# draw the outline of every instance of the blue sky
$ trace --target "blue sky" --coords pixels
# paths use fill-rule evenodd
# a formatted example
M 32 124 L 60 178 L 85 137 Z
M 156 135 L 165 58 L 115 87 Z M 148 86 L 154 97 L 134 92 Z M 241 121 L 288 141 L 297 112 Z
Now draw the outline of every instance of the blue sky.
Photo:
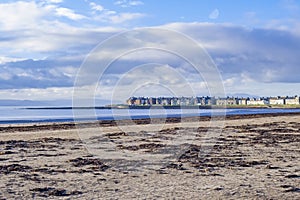
M 204 1 L 190 0 L 186 1 L 114 0 L 26 0 L 16 1 L 2 0 L 0 6 L 0 99 L 30 99 L 35 100 L 58 99 L 68 99 L 72 98 L 73 87 L 77 72 L 87 55 L 99 44 L 115 34 L 125 31 L 146 27 L 158 27 L 178 31 L 194 39 L 204 47 L 213 60 L 221 74 L 226 93 L 231 94 L 245 93 L 262 96 L 279 95 L 300 95 L 299 89 L 300 83 L 300 62 L 298 58 L 300 54 L 300 2 L 291 0 L 268 0 L 264 1 L 254 0 L 250 1 L 216 0 Z M 143 63 L 135 56 L 121 59 L 104 76 L 97 96 L 102 99 L 110 99 L 111 92 L 118 81 L 132 67 Z M 147 58 L 147 62 L 159 62 L 167 66 L 172 66 L 192 83 L 196 95 L 206 95 L 208 92 L 203 81 L 198 78 L 182 63 L 176 59 L 172 61 L 154 56 Z M 164 95 L 164 89 L 157 87 L 136 90 L 131 84 L 127 86 L 128 94 L 143 95 Z M 161 78 L 168 80 L 176 79 L 175 74 L 167 73 Z M 188 95 L 182 88 L 178 82 L 178 95 Z M 142 71 L 137 70 L 135 76 L 131 74 L 132 79 L 140 79 Z M 159 69 L 153 74 L 164 72 Z M 117 45 L 111 48 L 121 48 Z M 81 86 L 87 89 L 89 85 Z

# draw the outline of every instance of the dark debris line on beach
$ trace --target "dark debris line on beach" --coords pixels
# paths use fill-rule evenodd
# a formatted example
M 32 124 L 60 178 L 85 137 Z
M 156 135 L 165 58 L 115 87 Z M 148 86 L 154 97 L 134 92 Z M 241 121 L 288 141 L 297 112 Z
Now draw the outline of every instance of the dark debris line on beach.
M 73 166 L 78 167 L 82 167 L 87 165 L 91 165 L 94 167 L 90 167 L 91 169 L 96 170 L 105 171 L 110 168 L 108 165 L 104 164 L 105 163 L 101 160 L 96 158 L 78 158 L 74 159 L 71 159 L 70 162 L 71 162 Z
M 46 197 L 57 196 L 57 197 L 61 196 L 65 196 L 76 195 L 82 194 L 82 192 L 78 191 L 68 191 L 64 189 L 58 188 L 48 187 L 45 187 L 41 188 L 37 188 L 31 189 L 29 190 L 33 192 L 32 195 L 33 199 L 35 196 Z

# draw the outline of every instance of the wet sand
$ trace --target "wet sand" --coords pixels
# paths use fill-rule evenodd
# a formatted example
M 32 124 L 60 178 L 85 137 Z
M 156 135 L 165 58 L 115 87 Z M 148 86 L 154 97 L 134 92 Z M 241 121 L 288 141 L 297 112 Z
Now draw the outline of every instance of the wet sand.
M 136 120 L 134 125 L 128 125 L 128 120 L 117 123 L 113 121 L 105 121 L 97 123 L 87 123 L 77 126 L 71 123 L 52 124 L 0 125 L 0 199 L 37 199 L 41 198 L 60 199 L 300 199 L 300 114 L 293 114 L 271 114 L 240 116 L 228 116 L 225 120 L 217 119 L 212 124 L 209 117 L 195 118 L 185 118 L 181 123 L 179 119 L 171 118 L 161 125 L 162 121 Z

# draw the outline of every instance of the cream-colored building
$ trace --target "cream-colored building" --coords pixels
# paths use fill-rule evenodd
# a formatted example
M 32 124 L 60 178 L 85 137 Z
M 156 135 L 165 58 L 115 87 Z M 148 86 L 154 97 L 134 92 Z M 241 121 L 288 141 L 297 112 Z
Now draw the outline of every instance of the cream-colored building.
M 284 105 L 285 103 L 285 98 L 279 97 L 275 98 L 270 98 L 269 100 L 269 104 L 272 105 Z
M 293 97 L 287 97 L 285 100 L 285 104 L 288 105 L 299 105 L 300 104 L 299 97 L 297 96 Z
M 265 99 L 256 99 L 255 98 L 247 100 L 247 105 L 267 105 L 269 102 Z
M 248 102 L 249 98 L 239 98 L 238 100 L 238 104 L 241 105 L 247 105 L 247 100 Z

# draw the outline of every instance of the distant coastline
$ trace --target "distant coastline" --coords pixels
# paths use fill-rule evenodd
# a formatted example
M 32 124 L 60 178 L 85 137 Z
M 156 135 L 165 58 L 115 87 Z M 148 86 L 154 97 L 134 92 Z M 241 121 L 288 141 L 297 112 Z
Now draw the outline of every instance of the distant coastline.
M 273 109 L 299 109 L 300 105 L 203 105 L 205 106 L 199 105 L 182 105 L 184 106 L 176 105 L 161 105 L 163 106 L 157 105 L 129 105 L 122 104 L 118 105 L 112 105 L 100 106 L 90 107 L 92 106 L 84 107 L 85 106 L 79 107 L 74 107 L 70 106 L 64 107 L 25 107 L 20 109 L 37 110 L 58 110 L 63 109 L 67 110 L 76 109 L 264 109 L 268 108 Z

